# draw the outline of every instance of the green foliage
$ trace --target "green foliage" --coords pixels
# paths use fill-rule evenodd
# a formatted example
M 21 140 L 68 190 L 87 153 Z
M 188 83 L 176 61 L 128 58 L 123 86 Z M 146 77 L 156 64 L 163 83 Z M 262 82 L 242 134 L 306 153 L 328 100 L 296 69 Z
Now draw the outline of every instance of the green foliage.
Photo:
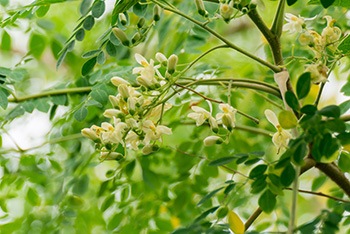
M 0 187 L 1 231 L 5 233 L 194 233 L 242 233 L 246 221 L 247 233 L 285 232 L 294 213 L 291 196 L 298 196 L 297 212 L 310 219 L 291 227 L 301 233 L 340 233 L 346 231 L 350 222 L 346 215 L 350 210 L 347 200 L 349 182 L 343 174 L 348 172 L 350 165 L 349 100 L 334 105 L 334 99 L 324 100 L 323 91 L 333 91 L 332 81 L 327 80 L 330 74 L 343 82 L 348 78 L 346 72 L 349 65 L 349 36 L 343 36 L 348 27 L 345 17 L 336 17 L 350 7 L 347 0 L 311 0 L 307 6 L 305 1 L 287 0 L 288 10 L 306 18 L 318 15 L 317 19 L 292 18 L 285 14 L 284 4 L 277 5 L 277 1 L 266 1 L 264 10 L 251 1 L 232 2 L 227 5 L 213 1 L 204 1 L 202 10 L 198 12 L 200 1 L 118 0 L 112 6 L 103 0 L 68 1 L 64 0 L 45 0 L 18 7 L 5 0 L 0 0 L 4 14 L 0 18 L 1 34 L 0 101 L 1 112 L 0 119 Z M 15 129 L 25 136 L 22 123 L 30 127 L 30 136 L 36 140 L 33 146 L 23 146 Z M 44 137 L 34 135 L 42 126 L 31 121 L 43 115 L 50 123 Z M 291 188 L 297 177 L 302 188 L 311 185 L 311 191 L 298 190 Z M 18 39 L 16 31 L 21 31 L 26 47 L 15 47 Z M 257 221 L 253 214 L 258 206 L 266 214 Z M 340 91 L 350 96 L 349 80 Z M 277 87 L 273 74 L 289 74 L 280 79 Z M 333 171 L 322 171 L 322 166 L 329 166 Z M 284 32 L 293 23 L 289 31 L 296 29 L 294 33 Z M 273 22 L 272 30 L 265 27 Z M 246 25 L 246 19 L 255 23 Z M 327 14 L 332 18 L 320 19 Z M 269 215 L 275 211 L 279 217 Z M 316 198 L 326 195 L 325 200 Z M 267 38 L 260 41 L 261 34 Z M 287 20 L 284 29 L 282 20 Z

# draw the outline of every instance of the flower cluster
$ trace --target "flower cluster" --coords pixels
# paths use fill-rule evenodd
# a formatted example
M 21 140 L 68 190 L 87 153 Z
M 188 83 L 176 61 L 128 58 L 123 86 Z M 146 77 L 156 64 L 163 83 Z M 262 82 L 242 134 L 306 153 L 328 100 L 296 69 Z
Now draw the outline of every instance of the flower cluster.
M 299 41 L 301 45 L 305 45 L 314 52 L 315 56 L 315 63 L 306 66 L 306 71 L 311 73 L 312 82 L 317 84 L 318 83 L 327 81 L 327 73 L 328 71 L 327 64 L 330 51 L 335 51 L 339 42 L 342 33 L 339 27 L 334 26 L 335 20 L 330 16 L 323 16 L 327 23 L 326 27 L 322 30 L 321 34 L 313 30 L 307 28 L 305 22 L 307 20 L 312 20 L 316 17 L 307 19 L 308 18 L 298 17 L 290 13 L 286 13 L 286 19 L 287 23 L 283 26 L 283 30 L 292 33 L 299 33 Z
M 127 148 L 134 150 L 142 149 L 143 154 L 149 154 L 158 149 L 157 142 L 162 142 L 162 136 L 172 134 L 172 130 L 168 127 L 160 124 L 163 113 L 171 108 L 171 104 L 160 102 L 155 98 L 166 83 L 166 77 L 169 78 L 174 73 L 177 62 L 177 55 L 171 55 L 168 59 L 162 53 L 157 53 L 156 58 L 160 64 L 156 65 L 152 59 L 148 62 L 141 54 L 135 54 L 135 59 L 141 66 L 133 69 L 133 73 L 138 75 L 136 81 L 141 87 L 134 87 L 127 81 L 120 77 L 115 77 L 111 78 L 112 84 L 118 88 L 118 94 L 109 96 L 113 108 L 105 110 L 103 116 L 112 120 L 108 122 L 104 122 L 99 126 L 93 125 L 92 127 L 82 129 L 82 134 L 95 142 L 100 152 L 100 160 L 120 159 L 124 157 Z M 158 69 L 162 66 L 166 66 L 164 77 Z
M 188 117 L 193 119 L 196 121 L 196 125 L 199 126 L 203 124 L 207 121 L 211 129 L 214 133 L 218 133 L 219 129 L 219 125 L 222 125 L 226 129 L 231 132 L 235 126 L 236 121 L 235 116 L 237 110 L 232 107 L 231 105 L 223 103 L 219 104 L 220 113 L 217 113 L 215 119 L 210 112 L 201 107 L 195 106 L 190 107 L 194 111 L 190 113 L 189 112 Z M 216 144 L 220 144 L 224 141 L 218 136 L 210 136 L 204 139 L 204 144 L 207 146 Z

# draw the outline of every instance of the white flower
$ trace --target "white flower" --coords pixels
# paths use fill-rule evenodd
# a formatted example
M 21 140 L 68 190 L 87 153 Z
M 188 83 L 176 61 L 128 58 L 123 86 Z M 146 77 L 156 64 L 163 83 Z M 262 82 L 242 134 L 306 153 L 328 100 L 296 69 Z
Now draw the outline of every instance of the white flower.
M 205 146 L 211 146 L 217 144 L 221 144 L 223 143 L 223 139 L 221 137 L 217 136 L 210 136 L 206 137 L 203 141 Z
M 278 119 L 274 112 L 268 109 L 266 110 L 265 111 L 265 115 L 268 120 L 271 124 L 273 124 L 277 131 L 273 136 L 272 139 L 273 143 L 277 148 L 277 152 L 279 153 L 282 148 L 287 148 L 288 146 L 289 141 L 292 137 L 292 135 L 286 130 L 281 127 L 278 121 Z
M 133 131 L 129 131 L 125 139 L 125 142 L 127 146 L 131 146 L 129 147 L 134 150 L 138 150 L 138 147 L 140 143 L 140 139 L 138 135 Z
M 222 112 L 217 114 L 216 117 L 217 120 L 221 120 L 223 125 L 230 131 L 235 127 L 235 114 L 238 111 L 228 104 L 219 104 L 219 107 Z
M 191 109 L 195 112 L 187 114 L 187 117 L 194 119 L 196 121 L 196 125 L 198 126 L 202 125 L 205 121 L 211 117 L 211 115 L 208 111 L 201 107 L 196 106 L 192 106 Z
M 301 17 L 298 17 L 290 13 L 286 13 L 285 16 L 286 14 L 285 20 L 288 22 L 284 25 L 283 26 L 283 31 L 288 31 L 291 33 L 295 33 L 295 32 L 299 33 L 302 32 L 305 22 L 305 18 Z
M 115 118 L 114 119 L 114 127 L 112 124 L 105 122 L 104 121 L 101 125 L 101 127 L 103 130 L 101 133 L 101 138 L 103 143 L 113 143 L 118 144 L 123 141 L 122 140 L 126 130 L 128 129 L 128 127 L 126 123 L 120 121 L 122 120 Z
M 169 110 L 170 108 L 171 110 L 172 105 L 170 103 L 166 103 L 163 105 L 161 104 L 153 108 L 147 116 L 147 118 L 152 120 L 157 121 L 160 119 L 162 112 L 163 110 L 163 113 Z
M 169 128 L 163 125 L 158 125 L 156 126 L 151 120 L 147 120 L 143 122 L 143 131 L 145 132 L 144 143 L 147 144 L 149 144 L 151 140 L 152 141 L 160 140 L 161 142 L 161 137 L 163 134 L 170 135 L 172 134 L 172 130 Z
M 220 3 L 220 9 L 219 7 L 220 14 L 224 20 L 225 21 L 227 22 L 230 21 L 232 15 L 234 11 L 233 4 L 234 1 L 231 1 L 229 4 L 225 3 Z
M 140 76 L 136 79 L 139 84 L 144 86 L 148 88 L 155 88 L 160 85 L 159 84 L 155 77 L 157 69 L 158 67 L 159 69 L 159 65 L 155 66 L 154 65 L 154 61 L 151 59 L 149 63 L 142 55 L 136 53 L 135 56 L 136 61 L 141 65 L 143 66 L 141 67 L 135 67 L 133 70 L 133 74 L 140 74 Z

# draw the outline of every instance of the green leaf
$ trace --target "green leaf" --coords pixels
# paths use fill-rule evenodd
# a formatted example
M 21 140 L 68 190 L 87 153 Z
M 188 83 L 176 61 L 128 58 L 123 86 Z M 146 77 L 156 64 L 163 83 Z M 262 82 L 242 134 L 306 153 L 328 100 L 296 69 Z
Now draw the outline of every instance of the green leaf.
M 50 108 L 50 104 L 48 102 L 49 99 L 47 98 L 39 98 L 34 101 L 35 108 L 44 113 L 47 113 L 48 112 Z
M 56 95 L 51 97 L 53 103 L 57 105 L 66 105 L 68 102 L 67 95 Z
M 349 100 L 342 102 L 339 106 L 341 115 L 346 113 L 350 108 L 350 100 Z
M 108 41 L 106 45 L 106 51 L 111 57 L 115 57 L 117 55 L 117 51 L 115 45 L 110 41 Z
M 85 36 L 85 30 L 83 28 L 79 28 L 81 29 L 78 29 L 75 35 L 76 40 L 79 41 L 83 41 Z
M 73 187 L 73 188 L 72 192 L 77 195 L 82 195 L 87 192 L 89 184 L 89 177 L 86 175 L 81 176 L 83 177 L 78 178 Z
M 29 187 L 29 189 L 28 189 L 26 197 L 30 204 L 34 206 L 36 206 L 40 204 L 40 199 L 39 195 L 36 190 L 32 189 L 34 188 Z
M 102 16 L 105 10 L 105 2 L 103 1 L 97 1 L 92 7 L 91 13 L 94 18 L 98 18 Z
M 97 55 L 101 50 L 93 50 L 89 51 L 83 54 L 82 57 L 83 58 L 89 58 Z
M 296 3 L 298 1 L 296 0 L 287 0 L 287 4 L 290 6 Z
M 6 117 L 7 120 L 10 120 L 20 116 L 24 114 L 25 112 L 24 108 L 20 105 L 17 105 Z
M 267 175 L 263 175 L 257 178 L 256 179 L 251 185 L 251 191 L 249 191 L 253 194 L 255 194 L 259 193 L 265 189 L 267 185 L 266 179 L 267 177 Z
M 106 59 L 105 55 L 103 51 L 102 51 L 98 54 L 97 59 L 97 63 L 101 65 L 105 63 Z
M 32 53 L 35 58 L 40 58 L 40 57 L 44 51 L 46 46 L 45 39 L 42 35 L 37 34 L 33 33 L 35 34 L 32 34 L 29 40 L 29 48 L 31 55 Z
M 343 150 L 340 156 L 338 161 L 338 165 L 343 172 L 350 172 L 350 154 L 344 151 Z
M 298 98 L 301 99 L 307 96 L 310 90 L 311 86 L 311 73 L 309 72 L 305 72 L 307 73 L 303 73 L 299 78 L 296 86 L 296 90 Z
M 92 29 L 95 23 L 95 20 L 93 16 L 89 15 L 89 17 L 88 15 L 84 21 L 83 26 L 84 29 L 88 31 Z
M 312 191 L 316 191 L 327 181 L 327 177 L 323 175 L 320 176 L 313 180 L 312 185 L 311 187 Z
M 36 12 L 35 12 L 38 17 L 42 17 L 46 15 L 50 8 L 50 5 L 43 5 L 39 7 Z
M 275 208 L 276 202 L 276 197 L 270 190 L 266 190 L 260 197 L 258 201 L 258 203 L 260 207 L 264 212 L 269 213 Z
M 211 208 L 210 208 L 205 211 L 197 217 L 195 218 L 194 223 L 196 223 L 202 220 L 210 214 L 215 212 L 220 206 L 216 206 Z
M 229 163 L 235 159 L 237 158 L 232 156 L 231 156 L 229 157 L 223 157 L 212 161 L 207 165 L 212 166 L 219 166 L 224 165 Z
M 133 11 L 137 16 L 141 17 L 145 15 L 147 8 L 148 4 L 146 4 L 136 3 L 133 7 Z
M 320 0 L 321 3 L 324 8 L 327 8 L 333 4 L 335 0 Z
M 294 93 L 288 90 L 285 94 L 285 98 L 286 102 L 293 110 L 298 111 L 299 109 L 299 103 L 297 98 Z
M 82 68 L 82 71 L 81 72 L 83 76 L 85 76 L 90 73 L 93 69 L 96 63 L 97 59 L 98 58 L 94 57 L 85 62 Z
M 0 107 L 1 107 L 5 110 L 7 108 L 8 104 L 7 93 L 4 89 L 0 88 Z
M 341 88 L 341 92 L 343 92 L 345 96 L 350 96 L 350 81 L 349 81 Z
M 308 152 L 308 147 L 306 142 L 302 141 L 297 145 L 297 146 L 295 150 L 293 156 L 292 154 L 293 160 L 297 165 L 302 165 L 303 163 L 304 157 L 307 156 Z
M 86 117 L 88 113 L 88 111 L 84 106 L 80 108 L 74 113 L 74 118 L 78 121 L 80 122 L 84 120 Z
M 203 204 L 205 202 L 211 198 L 218 192 L 224 188 L 225 187 L 221 187 L 219 188 L 214 190 L 209 193 L 202 198 L 197 204 L 197 206 L 199 206 Z
M 89 11 L 92 1 L 93 0 L 83 0 L 80 5 L 80 8 L 79 8 L 81 15 L 86 15 Z
M 107 103 L 108 99 L 108 95 L 106 91 L 102 89 L 94 89 L 90 94 L 91 97 L 96 101 L 102 104 L 103 105 Z
M 338 106 L 334 105 L 329 105 L 331 106 L 327 106 L 320 110 L 319 111 L 320 114 L 327 117 L 339 118 L 340 116 L 340 108 Z
M 283 170 L 280 177 L 281 184 L 286 187 L 290 185 L 294 181 L 295 177 L 295 173 L 296 173 L 294 168 L 290 162 Z
M 295 128 L 297 126 L 298 122 L 298 121 L 295 115 L 290 111 L 284 110 L 280 112 L 278 116 L 278 120 L 282 128 L 287 129 Z
M 343 54 L 347 54 L 350 55 L 350 35 L 347 35 L 342 41 L 339 45 L 338 47 L 338 51 L 339 49 Z
M 108 196 L 103 202 L 101 206 L 101 211 L 103 212 L 107 210 L 115 201 L 115 194 L 112 194 Z
M 263 175 L 267 169 L 267 165 L 263 164 L 260 164 L 255 167 L 250 171 L 249 178 L 254 179 L 259 177 Z
M 62 63 L 66 56 L 68 52 L 67 48 L 66 48 L 62 50 L 60 55 L 57 61 L 56 68 L 57 70 L 59 67 Z
M 325 125 L 327 129 L 331 130 L 333 132 L 342 133 L 340 132 L 345 132 L 346 128 L 345 122 L 340 119 L 332 119 L 327 121 L 326 121 Z
M 1 50 L 5 51 L 9 51 L 11 48 L 11 36 L 6 32 L 8 31 L 4 30 L 2 35 L 1 42 L 1 47 L 0 45 Z
M 118 213 L 114 214 L 110 221 L 109 221 L 107 226 L 108 230 L 112 230 L 111 231 L 117 228 L 120 224 L 124 217 L 123 213 L 116 212 Z

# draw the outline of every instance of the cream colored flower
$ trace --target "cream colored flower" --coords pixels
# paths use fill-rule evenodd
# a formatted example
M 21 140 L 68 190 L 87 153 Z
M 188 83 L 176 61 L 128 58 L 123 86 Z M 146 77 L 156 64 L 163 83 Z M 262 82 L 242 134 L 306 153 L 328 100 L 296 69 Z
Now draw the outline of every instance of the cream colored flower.
M 325 18 L 327 21 L 327 25 L 323 30 L 321 34 L 322 38 L 326 47 L 327 44 L 331 44 L 339 40 L 340 37 L 342 32 L 341 32 L 340 28 L 336 27 L 334 27 L 335 20 L 330 16 L 327 15 L 327 16 L 322 17 Z
M 288 146 L 289 140 L 292 139 L 292 135 L 286 130 L 281 127 L 278 121 L 278 119 L 274 112 L 268 109 L 266 110 L 265 111 L 265 115 L 268 120 L 271 124 L 273 124 L 277 131 L 272 137 L 273 144 L 277 147 L 277 152 L 279 153 L 281 149 L 289 147 Z
M 211 115 L 208 111 L 201 107 L 196 106 L 192 106 L 191 108 L 194 112 L 188 114 L 187 117 L 194 119 L 196 121 L 196 125 L 198 126 L 202 125 L 205 121 L 211 117 Z
M 311 64 L 306 66 L 305 72 L 310 72 L 311 76 L 311 81 L 316 84 L 327 81 L 327 76 L 328 68 L 324 65 L 322 63 L 318 63 L 316 64 Z
M 222 112 L 217 114 L 216 117 L 217 120 L 222 122 L 223 126 L 226 128 L 230 131 L 235 127 L 235 114 L 238 111 L 228 104 L 219 104 L 219 107 Z
M 143 122 L 143 128 L 142 128 L 145 133 L 144 142 L 146 145 L 148 144 L 152 141 L 157 141 L 157 140 L 161 141 L 161 138 L 163 134 L 167 135 L 171 135 L 172 134 L 172 130 L 169 128 L 163 125 L 158 125 L 156 126 L 151 120 L 147 120 Z
M 285 16 L 286 16 L 285 19 L 287 22 L 287 23 L 283 25 L 283 31 L 288 31 L 291 33 L 295 33 L 295 32 L 299 33 L 302 32 L 303 28 L 305 24 L 305 18 L 301 17 L 298 17 L 290 13 L 286 13 Z
M 101 133 L 101 139 L 103 143 L 111 143 L 118 144 L 122 142 L 123 137 L 125 133 L 128 128 L 127 124 L 121 121 L 120 119 L 114 118 L 114 126 L 111 124 L 107 122 L 103 122 L 100 127 L 104 130 Z
M 159 83 L 155 77 L 157 69 L 159 68 L 159 65 L 155 66 L 153 60 L 151 59 L 149 63 L 143 56 L 139 54 L 135 54 L 135 57 L 136 61 L 143 67 L 135 67 L 133 70 L 133 74 L 137 74 L 141 75 L 136 79 L 139 84 L 151 89 L 159 87 Z
M 125 141 L 126 145 L 130 147 L 130 148 L 134 150 L 138 150 L 138 147 L 140 143 L 140 139 L 138 135 L 133 131 L 129 131 L 125 139 Z
M 224 20 L 225 21 L 227 22 L 230 21 L 232 15 L 234 11 L 233 4 L 234 1 L 231 1 L 229 4 L 225 3 L 220 3 L 220 7 L 219 8 L 220 14 Z

